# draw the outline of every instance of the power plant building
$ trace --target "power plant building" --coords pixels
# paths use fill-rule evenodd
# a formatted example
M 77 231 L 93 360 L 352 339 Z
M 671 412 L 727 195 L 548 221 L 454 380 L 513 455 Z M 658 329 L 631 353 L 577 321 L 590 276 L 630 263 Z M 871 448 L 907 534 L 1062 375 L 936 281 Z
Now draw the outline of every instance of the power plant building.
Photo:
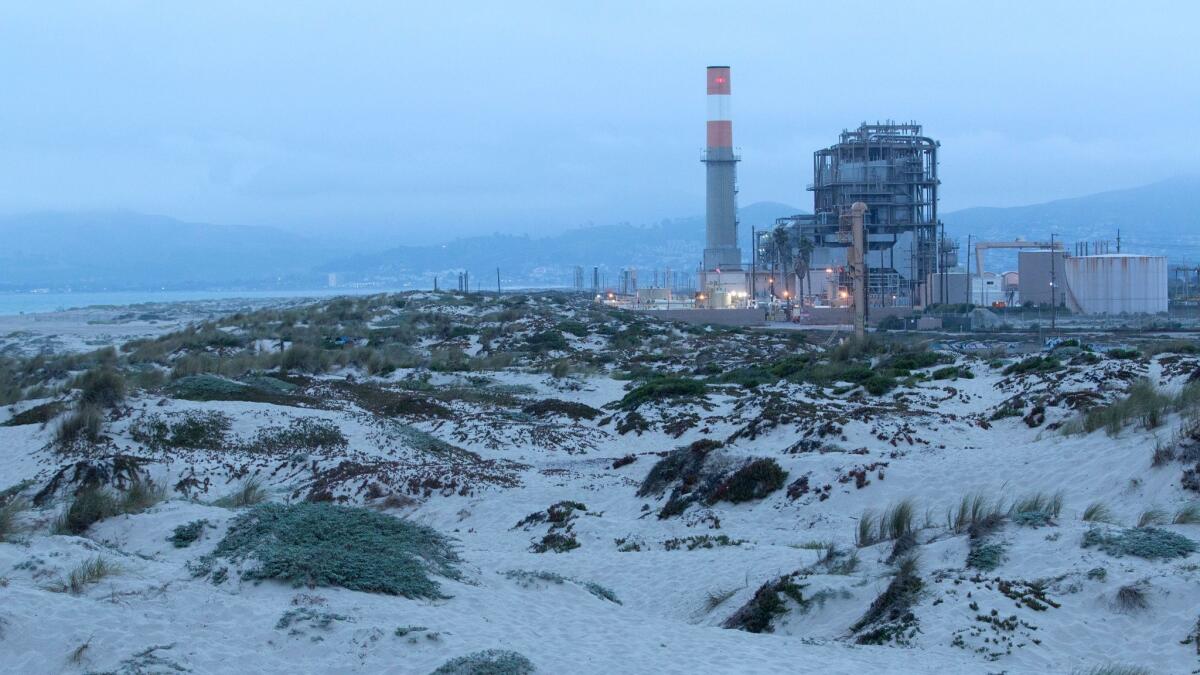
M 929 287 L 929 275 L 953 264 L 943 246 L 939 265 L 937 141 L 925 136 L 920 124 L 863 124 L 854 131 L 843 131 L 837 144 L 814 152 L 813 169 L 813 214 L 779 219 L 776 226 L 791 234 L 785 238 L 791 250 L 781 251 L 779 237 L 770 232 L 756 242 L 760 258 L 802 278 L 796 291 L 816 301 L 839 296 L 848 286 L 846 254 L 848 243 L 839 218 L 854 202 L 865 202 L 866 254 L 868 303 L 873 306 L 914 306 L 939 302 Z

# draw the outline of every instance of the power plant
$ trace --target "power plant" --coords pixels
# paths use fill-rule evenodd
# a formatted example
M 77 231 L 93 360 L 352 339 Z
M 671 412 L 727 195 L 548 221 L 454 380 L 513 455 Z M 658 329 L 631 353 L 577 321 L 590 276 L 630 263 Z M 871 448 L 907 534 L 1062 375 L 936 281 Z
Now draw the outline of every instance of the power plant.
M 833 302 L 852 285 L 847 273 L 847 243 L 840 227 L 840 216 L 858 201 L 866 205 L 865 225 L 868 302 L 875 306 L 912 306 L 932 303 L 927 280 L 950 260 L 939 261 L 937 151 L 939 144 L 923 134 L 921 125 L 914 123 L 863 124 L 855 131 L 843 131 L 837 144 L 813 152 L 813 183 L 806 188 L 813 193 L 813 214 L 781 218 L 776 225 L 788 234 L 782 237 L 768 230 L 756 243 L 759 257 L 776 265 L 789 261 L 800 280 L 796 292 L 808 297 L 820 295 Z
M 835 143 L 812 153 L 812 212 L 777 219 L 773 228 L 753 232 L 749 261 L 738 246 L 737 167 L 742 158 L 733 143 L 731 67 L 710 65 L 706 71 L 706 141 L 702 156 L 705 172 L 705 242 L 696 291 L 690 298 L 676 296 L 674 281 L 659 286 L 657 271 L 653 288 L 638 289 L 636 270 L 623 270 L 619 294 L 609 293 L 612 301 L 650 308 L 739 309 L 771 312 L 782 307 L 786 317 L 820 315 L 830 322 L 852 322 L 860 335 L 867 317 L 902 317 L 938 305 L 971 305 L 993 309 L 1022 305 L 1061 308 L 1077 314 L 1135 314 L 1167 311 L 1167 268 L 1165 257 L 1122 254 L 1118 235 L 1117 254 L 1109 254 L 1106 245 L 1080 245 L 1072 257 L 1060 241 L 974 241 L 975 273 L 959 261 L 959 243 L 946 237 L 939 216 L 938 142 L 917 121 L 862 123 L 854 130 L 843 130 Z M 983 253 L 990 249 L 1018 250 L 1018 269 L 997 274 L 984 270 Z

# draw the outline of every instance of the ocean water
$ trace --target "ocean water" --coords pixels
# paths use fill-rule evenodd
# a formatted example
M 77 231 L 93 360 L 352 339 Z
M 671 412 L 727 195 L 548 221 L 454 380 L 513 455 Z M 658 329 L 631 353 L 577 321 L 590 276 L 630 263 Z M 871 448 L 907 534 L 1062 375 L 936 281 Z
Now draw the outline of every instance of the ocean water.
M 343 295 L 365 295 L 397 291 L 393 289 L 368 288 L 325 288 L 302 290 L 230 291 L 142 291 L 55 293 L 0 293 L 0 316 L 47 312 L 103 305 L 124 305 L 228 299 L 321 298 Z

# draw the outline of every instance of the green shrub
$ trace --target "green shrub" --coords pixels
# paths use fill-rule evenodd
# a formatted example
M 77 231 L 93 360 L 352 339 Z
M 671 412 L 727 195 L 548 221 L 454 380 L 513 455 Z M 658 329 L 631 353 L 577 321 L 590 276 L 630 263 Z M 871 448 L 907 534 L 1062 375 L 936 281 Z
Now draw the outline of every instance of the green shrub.
M 177 548 L 186 548 L 199 539 L 205 528 L 209 526 L 209 522 L 205 519 L 199 519 L 183 525 L 177 526 L 168 540 Z
M 1105 353 L 1110 358 L 1124 360 L 1131 360 L 1140 358 L 1142 356 L 1141 352 L 1135 349 L 1121 348 L 1115 348 Z
M 528 349 L 536 353 L 551 351 L 564 351 L 569 349 L 569 344 L 561 332 L 557 330 L 548 330 L 535 333 L 526 338 L 526 344 Z
M 796 583 L 794 575 L 789 574 L 763 584 L 749 601 L 723 622 L 722 627 L 746 631 L 753 633 L 768 633 L 774 630 L 772 623 L 777 617 L 787 613 L 786 598 L 790 598 L 802 606 L 807 604 L 802 591 L 807 585 Z
M 998 567 L 1002 560 L 1004 549 L 1002 545 L 997 543 L 983 544 L 976 545 L 973 543 L 968 554 L 966 562 L 967 566 L 987 572 L 991 571 Z
M 581 545 L 576 538 L 574 533 L 569 531 L 550 531 L 538 541 L 531 545 L 530 551 L 536 553 L 545 553 L 549 551 L 557 553 L 564 553 L 580 547 Z
M 536 671 L 534 664 L 527 658 L 519 653 L 510 650 L 490 649 L 454 658 L 446 662 L 430 675 L 530 675 Z
M 226 414 L 215 411 L 188 411 L 176 418 L 169 418 L 159 415 L 147 415 L 134 422 L 130 427 L 130 435 L 134 440 L 156 449 L 172 449 L 176 448 L 197 449 L 223 449 L 227 444 L 227 435 L 232 425 L 232 419 Z
M 856 641 L 860 644 L 881 644 L 894 636 L 908 624 L 915 624 L 916 620 L 911 613 L 911 608 L 923 587 L 923 583 L 918 574 L 918 566 L 916 557 L 907 557 L 900 562 L 895 575 L 887 587 L 872 603 L 865 614 L 849 628 L 852 633 L 857 633 L 875 625 L 876 629 L 860 635 Z
M 735 504 L 764 498 L 784 485 L 788 474 L 778 464 L 774 459 L 762 458 L 754 460 L 737 470 L 717 487 L 707 498 L 708 504 L 726 500 Z
M 443 598 L 439 583 L 429 576 L 433 574 L 452 579 L 462 578 L 457 566 L 460 559 L 448 540 L 432 528 L 387 516 L 365 508 L 338 506 L 327 503 L 304 502 L 293 504 L 263 503 L 237 516 L 211 556 L 236 562 L 253 561 L 255 565 L 242 573 L 242 578 L 254 580 L 276 579 L 297 585 L 342 587 L 352 590 L 416 598 Z
M 61 402 L 53 401 L 38 405 L 16 414 L 0 426 L 16 426 L 36 424 L 46 424 L 57 416 L 65 408 Z
M 706 391 L 705 383 L 696 380 L 678 377 L 659 377 L 646 382 L 636 387 L 625 395 L 619 402 L 619 407 L 624 410 L 634 410 L 645 403 L 676 398 L 704 398 Z
M 584 323 L 573 320 L 565 320 L 559 322 L 556 327 L 559 331 L 573 335 L 581 338 L 586 337 L 589 333 L 588 327 Z
M 865 390 L 869 393 L 875 396 L 880 396 L 890 391 L 896 387 L 897 381 L 892 377 L 879 373 L 875 373 L 861 383 Z
M 244 383 L 209 374 L 199 374 L 177 378 L 169 385 L 168 390 L 174 398 L 195 401 L 240 401 L 293 405 L 297 402 L 292 395 L 279 392 L 277 388 Z
M 1010 365 L 1004 369 L 1003 375 L 1019 375 L 1033 373 L 1043 374 L 1057 371 L 1063 368 L 1057 357 L 1051 356 L 1032 356 L 1021 361 Z
M 562 415 L 574 420 L 584 419 L 591 420 L 600 415 L 601 411 L 581 403 L 556 399 L 543 399 L 543 400 L 528 404 L 522 409 L 525 413 L 537 416 Z
M 695 482 L 710 452 L 721 446 L 719 442 L 707 439 L 702 439 L 684 447 L 674 449 L 652 467 L 636 493 L 638 497 L 661 495 L 666 488 L 676 481 Z
M 881 363 L 879 367 L 907 371 L 923 369 L 952 360 L 952 357 L 931 350 L 906 350 L 890 356 Z
M 1187 556 L 1196 550 L 1197 546 L 1193 540 L 1169 531 L 1151 527 L 1127 529 L 1114 533 L 1104 531 L 1098 528 L 1090 530 L 1085 534 L 1082 544 L 1084 548 L 1095 546 L 1112 556 L 1118 557 L 1130 555 L 1147 559 L 1167 559 Z

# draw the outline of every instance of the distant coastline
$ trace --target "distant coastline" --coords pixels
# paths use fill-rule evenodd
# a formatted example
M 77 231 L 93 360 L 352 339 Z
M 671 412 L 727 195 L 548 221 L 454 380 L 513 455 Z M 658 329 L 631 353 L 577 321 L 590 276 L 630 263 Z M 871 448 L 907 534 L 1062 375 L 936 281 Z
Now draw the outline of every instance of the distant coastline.
M 95 292 L 0 292 L 0 316 L 41 313 L 100 306 L 123 306 L 150 303 L 166 303 L 233 299 L 312 298 L 323 298 L 341 295 L 366 295 L 412 289 L 337 287 L 312 289 L 232 290 L 159 290 Z

